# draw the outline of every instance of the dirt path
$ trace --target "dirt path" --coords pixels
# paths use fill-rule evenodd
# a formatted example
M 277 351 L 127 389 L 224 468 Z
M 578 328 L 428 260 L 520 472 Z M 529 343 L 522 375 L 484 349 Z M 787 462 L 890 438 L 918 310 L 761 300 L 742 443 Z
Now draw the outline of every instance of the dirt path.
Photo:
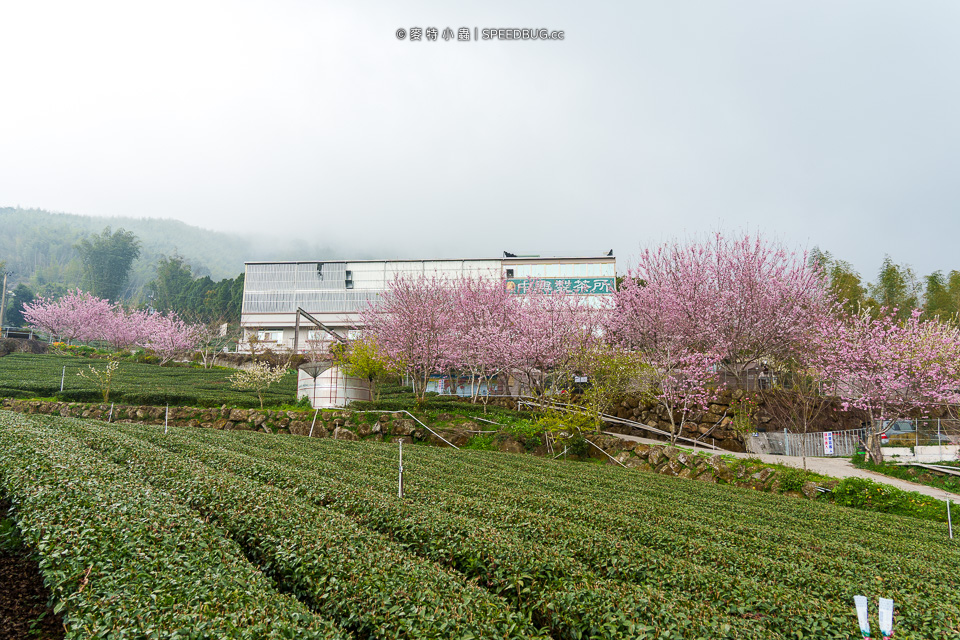
M 943 500 L 949 499 L 955 502 L 960 502 L 960 495 L 940 489 L 887 476 L 854 467 L 848 458 L 806 457 L 807 469 L 815 473 L 837 478 L 858 477 L 893 486 L 906 491 L 914 491 Z M 730 452 L 726 451 L 719 453 L 741 458 L 755 458 L 767 464 L 779 464 L 799 468 L 803 468 L 803 461 L 801 457 Z M 666 444 L 661 441 L 609 432 L 605 434 L 627 440 L 656 445 Z M 695 450 L 713 454 L 719 452 L 709 449 L 694 448 Z M 685 448 L 690 448 L 685 445 L 679 445 Z
M 24 640 L 41 638 L 45 640 L 56 640 L 64 637 L 64 629 L 59 615 L 55 615 L 47 606 L 49 593 L 40 576 L 37 562 L 22 551 L 13 552 L 0 550 L 0 637 L 4 640 Z

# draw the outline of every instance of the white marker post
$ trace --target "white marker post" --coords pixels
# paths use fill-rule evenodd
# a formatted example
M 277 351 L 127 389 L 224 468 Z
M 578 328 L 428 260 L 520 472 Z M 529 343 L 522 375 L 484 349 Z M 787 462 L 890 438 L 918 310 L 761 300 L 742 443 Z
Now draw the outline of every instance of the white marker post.
M 402 452 L 402 446 L 403 440 L 402 437 L 399 441 L 399 472 L 398 495 L 399 499 L 404 497 L 403 477 Z
M 888 640 L 893 637 L 893 600 L 886 598 L 879 598 L 879 625 L 883 640 Z
M 863 638 L 869 640 L 871 636 L 869 618 L 867 597 L 860 595 L 856 595 L 854 598 L 860 630 Z
M 312 438 L 312 432 L 313 434 L 315 424 L 318 416 L 319 410 L 319 408 L 317 408 L 312 422 L 310 431 L 308 437 Z
M 951 514 L 951 501 L 949 498 L 946 500 L 947 504 L 948 528 L 949 539 L 953 539 L 952 523 Z
M 168 427 L 169 409 L 169 405 L 168 403 L 166 407 L 165 422 L 165 432 L 164 430 L 165 436 L 168 432 Z
M 114 408 L 114 403 L 111 403 L 111 405 L 108 418 L 108 423 L 111 423 L 112 421 L 112 416 Z
M 62 393 L 64 389 L 65 375 L 65 365 L 63 368 L 61 382 L 60 392 Z

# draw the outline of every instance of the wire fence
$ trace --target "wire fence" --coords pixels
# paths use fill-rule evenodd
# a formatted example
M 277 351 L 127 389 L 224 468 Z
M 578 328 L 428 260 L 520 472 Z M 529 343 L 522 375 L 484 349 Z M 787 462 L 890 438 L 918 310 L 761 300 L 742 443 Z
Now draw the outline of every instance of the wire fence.
M 785 431 L 753 433 L 745 437 L 746 448 L 749 453 L 794 456 L 835 457 L 849 457 L 861 449 L 861 442 L 866 440 L 867 428 L 851 430 L 800 434 Z M 910 447 L 960 444 L 960 419 L 899 419 L 878 425 L 883 435 L 881 441 L 882 446 Z
M 860 448 L 860 439 L 866 439 L 866 428 L 845 431 L 798 434 L 783 432 L 761 432 L 748 435 L 745 443 L 748 453 L 794 456 L 838 457 L 850 457 Z

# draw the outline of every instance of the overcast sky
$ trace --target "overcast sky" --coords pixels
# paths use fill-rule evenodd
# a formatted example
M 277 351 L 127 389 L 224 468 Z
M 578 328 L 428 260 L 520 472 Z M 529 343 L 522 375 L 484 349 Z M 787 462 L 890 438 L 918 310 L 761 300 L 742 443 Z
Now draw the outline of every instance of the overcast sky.
M 177 218 L 206 228 L 295 236 L 351 254 L 422 257 L 496 256 L 505 249 L 518 253 L 584 252 L 614 249 L 623 268 L 644 244 L 714 229 L 759 231 L 801 249 L 817 245 L 852 262 L 871 280 L 885 253 L 923 273 L 960 268 L 960 4 L 955 1 L 799 1 L 475 2 L 459 8 L 448 2 L 126 2 L 6 2 L 0 3 L 0 204 L 93 215 Z M 432 27 L 563 29 L 563 41 L 398 41 L 397 28 Z

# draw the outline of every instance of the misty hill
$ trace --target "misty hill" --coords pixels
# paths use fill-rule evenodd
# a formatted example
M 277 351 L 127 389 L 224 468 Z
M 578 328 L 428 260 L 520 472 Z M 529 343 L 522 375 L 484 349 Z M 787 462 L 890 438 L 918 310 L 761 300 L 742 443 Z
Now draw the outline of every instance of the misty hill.
M 245 261 L 267 259 L 328 259 L 338 257 L 331 252 L 299 242 L 295 245 L 278 246 L 277 242 L 204 229 L 171 219 L 120 217 L 97 217 L 0 206 L 0 261 L 6 261 L 8 271 L 13 272 L 12 284 L 23 283 L 42 294 L 56 292 L 60 287 L 73 288 L 81 285 L 82 273 L 80 260 L 75 245 L 81 239 L 100 232 L 109 225 L 114 231 L 120 228 L 131 231 L 139 238 L 141 245 L 140 257 L 133 263 L 124 298 L 135 301 L 142 298 L 146 285 L 155 278 L 158 260 L 162 256 L 180 255 L 192 268 L 194 276 L 209 275 L 214 281 L 235 277 L 243 271 Z

